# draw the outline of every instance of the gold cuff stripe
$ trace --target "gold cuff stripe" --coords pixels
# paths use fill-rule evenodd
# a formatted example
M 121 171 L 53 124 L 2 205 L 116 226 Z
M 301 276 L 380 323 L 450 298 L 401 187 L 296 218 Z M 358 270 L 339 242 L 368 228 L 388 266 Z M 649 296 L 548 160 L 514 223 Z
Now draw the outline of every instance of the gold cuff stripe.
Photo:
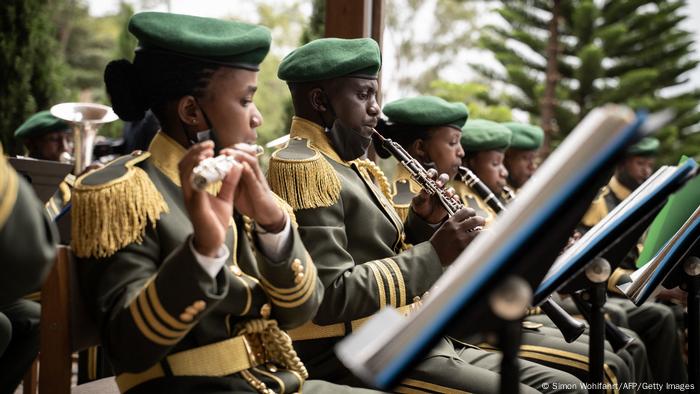
M 536 352 L 520 351 L 517 356 L 527 359 L 531 359 L 550 362 L 551 363 L 570 367 L 588 372 L 589 368 L 587 363 L 578 362 L 548 354 L 544 354 Z
M 389 258 L 384 259 L 384 260 L 394 272 L 398 286 L 399 292 L 399 303 L 398 307 L 404 306 L 407 302 L 406 297 L 406 291 L 405 282 L 403 276 L 399 267 L 393 259 Z
M 417 388 L 429 390 L 440 393 L 468 393 L 465 391 L 459 390 L 452 388 L 428 382 L 412 379 L 406 379 L 399 384 L 403 385 L 410 386 Z
M 588 356 L 583 355 L 563 350 L 540 346 L 532 345 L 524 345 L 526 344 L 520 346 L 520 350 L 527 351 L 539 352 L 549 354 L 553 354 L 562 357 L 568 358 L 572 360 L 582 362 L 588 364 L 589 360 Z
M 306 283 L 307 287 L 298 294 L 302 297 L 294 301 L 289 302 L 285 301 L 280 301 L 278 298 L 271 296 L 272 303 L 278 306 L 285 308 L 294 308 L 299 306 L 306 302 L 315 292 L 316 274 L 316 270 L 312 269 L 310 273 L 305 276 Z
M 389 304 L 393 306 L 393 307 L 397 307 L 396 295 L 396 291 L 392 274 L 391 273 L 388 268 L 384 265 L 382 261 L 376 261 L 376 265 L 386 278 L 388 290 L 389 290 Z
M 155 310 L 156 314 L 159 318 L 170 326 L 177 330 L 186 330 L 190 328 L 190 325 L 182 322 L 176 319 L 168 313 L 162 305 L 159 299 L 157 292 L 155 281 L 153 281 L 147 288 L 147 293 L 148 299 Z
M 141 292 L 137 298 L 139 309 L 142 313 L 142 317 L 145 318 L 146 323 L 159 335 L 166 338 L 178 338 L 182 336 L 186 330 L 172 330 L 161 323 L 155 316 L 147 300 L 144 292 Z
M 137 327 L 144 337 L 157 344 L 164 346 L 169 346 L 173 345 L 178 342 L 181 338 L 169 339 L 163 338 L 151 331 L 150 327 L 145 323 L 137 306 L 137 302 L 132 302 L 129 307 L 132 318 Z
M 4 157 L 0 157 L 1 162 L 0 166 L 5 167 L 1 170 L 8 175 L 5 179 L 0 180 L 3 186 L 2 191 L 0 194 L 0 229 L 2 229 L 9 216 L 13 209 L 16 202 L 18 191 L 18 182 L 17 173 L 7 165 Z
M 316 276 L 316 270 L 314 265 L 310 265 L 303 278 L 301 282 L 295 286 L 296 290 L 292 292 L 281 293 L 272 289 L 268 287 L 269 281 L 263 281 L 261 282 L 267 293 L 276 298 L 280 300 L 286 301 L 290 301 L 298 298 L 308 290 L 309 285 L 309 281 Z
M 281 288 L 273 286 L 268 280 L 261 275 L 260 280 L 263 285 L 272 292 L 278 293 L 281 295 L 287 294 L 291 294 L 299 291 L 305 284 L 304 282 L 297 284 L 290 288 Z M 309 270 L 310 266 L 314 266 L 309 257 L 307 255 L 307 263 L 305 266 L 305 270 Z
M 374 264 L 374 262 L 369 262 L 365 264 L 367 264 L 371 270 L 373 274 L 378 287 L 379 303 L 379 309 L 385 308 L 386 304 L 386 296 L 385 291 L 384 284 L 378 269 Z

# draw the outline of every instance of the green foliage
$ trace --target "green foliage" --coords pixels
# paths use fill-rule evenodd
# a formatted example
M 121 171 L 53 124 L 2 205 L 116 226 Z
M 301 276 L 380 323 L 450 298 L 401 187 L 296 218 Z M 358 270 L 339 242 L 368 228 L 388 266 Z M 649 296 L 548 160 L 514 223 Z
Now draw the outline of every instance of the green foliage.
M 13 138 L 15 129 L 35 112 L 48 108 L 59 93 L 62 75 L 59 63 L 55 57 L 49 55 L 57 46 L 50 18 L 51 12 L 45 0 L 5 0 L 0 7 L 0 23 L 3 27 L 3 33 L 0 37 L 0 96 L 0 129 L 2 142 L 6 154 L 16 154 L 21 152 L 20 143 Z
M 469 110 L 469 119 L 485 119 L 500 122 L 512 121 L 512 115 L 509 107 L 502 105 L 491 105 L 489 104 L 499 99 L 491 97 L 490 89 L 487 85 L 473 82 L 469 83 L 456 83 L 440 80 L 435 80 L 430 83 L 429 90 L 425 93 L 440 97 L 451 102 L 462 102 L 466 104 Z
M 566 136 L 580 120 L 593 108 L 611 102 L 652 110 L 672 108 L 677 112 L 673 124 L 657 133 L 662 142 L 660 163 L 675 163 L 682 153 L 700 158 L 700 135 L 698 131 L 700 90 L 677 89 L 686 83 L 685 73 L 699 65 L 693 55 L 693 43 L 692 34 L 680 28 L 679 23 L 686 18 L 684 10 L 688 2 L 682 0 L 600 0 L 561 0 L 561 15 L 559 26 L 558 84 L 556 94 L 555 118 L 560 133 L 552 138 L 555 144 Z M 544 90 L 547 37 L 552 5 L 551 0 L 538 0 L 526 2 L 504 2 L 498 11 L 506 23 L 484 29 L 479 39 L 480 46 L 491 51 L 504 68 L 506 73 L 498 73 L 478 65 L 473 66 L 487 80 L 507 83 L 509 94 L 500 98 L 503 104 L 528 112 L 535 122 L 540 116 L 540 102 Z

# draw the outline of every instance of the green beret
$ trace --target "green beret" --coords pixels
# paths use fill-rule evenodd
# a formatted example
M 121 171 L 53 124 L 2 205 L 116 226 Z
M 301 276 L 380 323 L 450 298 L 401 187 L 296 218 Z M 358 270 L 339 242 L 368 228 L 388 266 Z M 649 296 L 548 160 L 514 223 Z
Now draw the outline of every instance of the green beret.
M 511 149 L 528 150 L 535 150 L 540 148 L 544 139 L 544 132 L 540 127 L 524 123 L 514 122 L 501 123 L 508 128 L 512 133 L 512 137 L 510 147 Z
M 139 47 L 136 51 L 153 52 L 163 52 L 172 53 L 206 62 L 247 69 L 258 70 L 258 66 L 269 51 L 271 40 L 271 33 L 266 27 L 234 21 L 168 13 L 152 12 L 142 12 L 131 17 L 128 27 L 129 31 L 139 40 Z
M 465 151 L 475 151 L 498 150 L 505 149 L 509 147 L 511 140 L 512 133 L 508 128 L 496 122 L 480 119 L 467 121 L 462 129 L 461 144 Z
M 70 126 L 67 122 L 55 117 L 48 111 L 41 111 L 31 116 L 15 131 L 14 136 L 17 138 L 21 139 L 40 136 L 55 131 L 70 131 Z
M 322 38 L 310 42 L 294 50 L 283 59 L 278 70 L 278 78 L 288 82 L 304 82 L 326 80 L 346 76 L 354 76 L 372 79 L 376 79 L 381 65 L 381 56 L 378 44 L 373 39 L 367 38 L 351 39 L 329 38 Z
M 449 103 L 441 98 L 432 96 L 417 96 L 419 97 L 405 98 L 394 101 L 385 105 L 383 109 L 384 114 L 388 117 L 390 122 L 410 125 L 427 126 L 441 126 L 446 125 L 461 129 L 467 120 L 468 116 L 468 110 L 465 104 L 458 102 Z
M 658 151 L 660 144 L 659 139 L 652 137 L 646 137 L 641 140 L 628 148 L 626 153 L 629 155 L 640 156 L 647 156 L 656 155 Z

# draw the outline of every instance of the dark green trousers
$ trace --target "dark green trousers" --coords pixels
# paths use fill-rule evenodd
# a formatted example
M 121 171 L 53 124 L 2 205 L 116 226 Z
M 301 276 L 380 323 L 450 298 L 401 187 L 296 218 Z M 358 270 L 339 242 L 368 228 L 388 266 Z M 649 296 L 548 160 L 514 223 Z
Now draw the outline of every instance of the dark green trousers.
M 40 305 L 33 301 L 19 300 L 0 307 L 0 350 L 3 343 L 7 343 L 0 356 L 0 394 L 13 393 L 21 381 L 26 371 L 37 356 L 39 349 L 39 331 Z

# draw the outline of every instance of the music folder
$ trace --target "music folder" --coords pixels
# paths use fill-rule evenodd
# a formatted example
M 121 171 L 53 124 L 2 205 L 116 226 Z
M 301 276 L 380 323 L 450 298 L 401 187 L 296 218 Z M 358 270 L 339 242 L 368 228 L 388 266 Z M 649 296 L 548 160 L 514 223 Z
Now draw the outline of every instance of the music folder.
M 579 290 L 577 286 L 570 286 L 570 282 L 574 281 L 589 262 L 596 257 L 604 257 L 617 260 L 610 263 L 616 265 L 637 242 L 639 237 L 661 209 L 669 196 L 695 175 L 698 167 L 697 163 L 691 159 L 678 166 L 663 166 L 609 213 L 606 217 L 593 227 L 572 246 L 559 256 L 537 289 L 533 298 L 535 306 L 554 292 L 566 287 L 573 287 L 569 291 Z
M 609 178 L 608 173 L 627 145 L 655 130 L 660 120 L 658 116 L 636 115 L 626 107 L 610 105 L 592 110 L 542 165 L 505 212 L 498 216 L 487 231 L 477 237 L 463 252 L 430 290 L 421 307 L 406 318 L 390 307 L 384 308 L 355 332 L 337 345 L 336 350 L 339 359 L 356 375 L 373 386 L 388 390 L 407 369 L 420 360 L 445 331 L 455 329 L 451 324 L 457 319 L 470 322 L 459 327 L 465 335 L 479 331 L 482 323 L 489 314 L 488 295 L 503 279 L 515 275 L 524 279 L 533 287 L 539 283 L 587 209 L 598 190 Z
M 617 286 L 629 299 L 637 305 L 641 305 L 652 295 L 654 291 L 672 272 L 677 265 L 682 262 L 691 250 L 700 244 L 700 205 L 688 218 L 681 227 L 666 243 L 649 262 L 631 274 L 632 282 Z
M 51 198 L 58 188 L 58 186 L 73 169 L 73 165 L 58 162 L 21 157 L 9 157 L 8 160 L 18 173 L 24 177 L 32 186 L 36 194 L 41 201 L 45 204 Z

